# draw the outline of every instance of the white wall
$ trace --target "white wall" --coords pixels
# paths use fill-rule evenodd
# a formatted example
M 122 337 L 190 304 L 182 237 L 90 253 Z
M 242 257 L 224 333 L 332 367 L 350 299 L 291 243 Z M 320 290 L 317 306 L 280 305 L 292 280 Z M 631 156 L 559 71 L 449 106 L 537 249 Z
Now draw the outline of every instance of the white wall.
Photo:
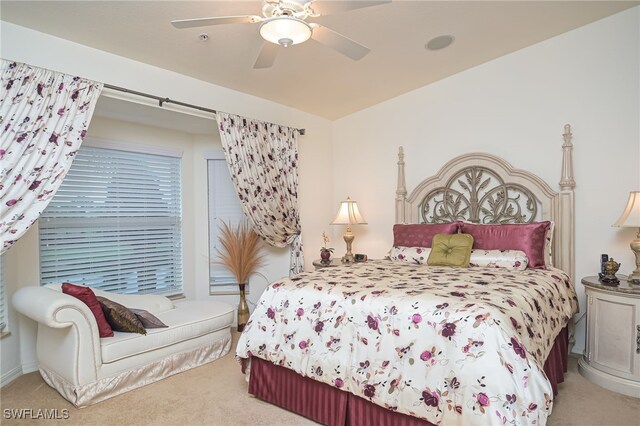
M 392 244 L 397 152 L 398 146 L 405 146 L 407 185 L 409 191 L 423 179 L 434 174 L 447 160 L 464 153 L 478 151 L 494 153 L 508 160 L 513 166 L 535 172 L 557 190 L 560 176 L 563 124 L 570 123 L 573 127 L 576 188 L 576 288 L 584 312 L 584 292 L 578 278 L 597 273 L 600 253 L 608 253 L 623 263 L 621 274 L 633 270 L 634 259 L 628 245 L 634 236 L 634 230 L 611 228 L 612 224 L 622 212 L 630 191 L 640 190 L 640 76 L 639 41 L 640 7 L 632 9 L 503 57 L 359 112 L 334 122 L 334 205 L 348 194 L 357 201 L 370 225 L 354 228 L 356 249 L 375 257 L 383 256 Z M 584 320 L 577 330 L 576 351 L 583 351 Z
M 328 120 L 282 105 L 182 75 L 5 22 L 0 20 L 0 51 L 3 59 L 14 60 L 135 90 L 258 119 L 298 128 L 306 128 L 308 134 L 299 138 L 299 192 L 302 228 L 307 250 L 306 267 L 310 268 L 317 249 L 322 245 L 321 231 L 332 218 L 331 185 L 320 186 L 315 183 L 331 172 L 332 126 Z M 192 223 L 184 225 L 191 239 L 189 246 L 185 245 L 185 282 L 188 275 L 193 281 L 193 287 L 186 289 L 187 295 L 200 298 L 208 298 L 208 290 L 203 290 L 208 252 L 205 237 L 207 233 L 203 214 L 206 210 L 206 198 L 202 196 L 206 183 L 206 167 L 199 162 L 206 145 L 201 139 L 194 137 L 184 161 L 193 165 Z M 17 368 L 27 371 L 32 371 L 34 326 L 32 322 L 23 318 L 19 321 L 15 312 L 10 308 L 9 315 L 12 334 L 0 340 L 0 371 L 4 383 L 12 377 Z M 7 253 L 9 266 L 7 267 L 9 299 L 18 287 L 38 284 L 37 247 L 37 224 Z M 255 301 L 265 283 L 254 285 L 250 299 Z M 97 134 L 107 131 L 97 120 L 90 129 Z M 286 255 L 275 253 L 275 264 L 280 264 Z M 269 272 L 267 278 L 276 279 L 275 272 Z M 25 328 L 18 339 L 18 328 Z

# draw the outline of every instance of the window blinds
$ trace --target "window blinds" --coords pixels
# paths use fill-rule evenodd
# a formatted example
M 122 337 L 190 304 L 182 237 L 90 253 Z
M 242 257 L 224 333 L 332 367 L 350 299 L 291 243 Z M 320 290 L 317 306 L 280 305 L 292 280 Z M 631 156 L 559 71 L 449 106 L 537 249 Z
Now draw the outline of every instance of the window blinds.
M 182 292 L 182 260 L 181 167 L 180 158 L 169 156 L 83 146 L 79 151 L 65 180 L 40 219 L 40 271 L 42 284 L 68 281 L 118 293 L 150 293 L 173 294 Z
M 220 245 L 218 240 L 220 235 L 220 227 L 223 221 L 234 226 L 244 219 L 244 215 L 227 167 L 226 161 L 223 156 L 221 159 L 211 159 L 207 160 L 208 168 L 208 191 L 209 213 L 209 248 L 211 261 L 210 264 L 210 293 L 238 292 L 237 281 L 231 272 L 222 265 L 215 263 Z

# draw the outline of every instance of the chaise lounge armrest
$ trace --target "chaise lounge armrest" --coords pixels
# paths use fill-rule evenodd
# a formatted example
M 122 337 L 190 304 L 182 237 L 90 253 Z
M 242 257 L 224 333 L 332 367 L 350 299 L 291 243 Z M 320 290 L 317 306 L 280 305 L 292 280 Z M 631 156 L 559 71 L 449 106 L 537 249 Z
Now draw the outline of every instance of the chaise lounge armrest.
M 69 327 L 78 320 L 83 320 L 83 322 L 92 323 L 95 333 L 98 334 L 98 328 L 92 313 L 86 304 L 76 298 L 50 288 L 44 287 L 29 287 L 18 290 L 13 297 L 13 306 L 17 311 L 39 323 L 54 328 L 62 328 Z M 65 312 L 65 310 L 72 310 L 72 312 Z
M 78 299 L 52 288 L 35 286 L 20 289 L 13 296 L 13 305 L 17 311 L 38 323 L 37 356 L 41 368 L 45 368 L 53 372 L 70 384 L 86 383 L 97 380 L 97 373 L 102 363 L 99 332 L 95 318 L 88 306 Z

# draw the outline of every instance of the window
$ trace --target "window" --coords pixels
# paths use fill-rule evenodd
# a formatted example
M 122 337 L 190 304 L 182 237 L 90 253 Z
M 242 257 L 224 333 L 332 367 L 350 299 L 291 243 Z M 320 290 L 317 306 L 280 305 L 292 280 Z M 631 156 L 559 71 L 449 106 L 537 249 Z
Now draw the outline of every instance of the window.
M 215 262 L 220 245 L 218 241 L 219 237 L 219 228 L 223 221 L 234 226 L 244 219 L 244 215 L 229 173 L 225 158 L 223 153 L 210 153 L 206 155 L 208 170 L 209 232 L 209 256 L 211 260 L 209 269 L 210 281 L 210 293 L 214 294 L 229 293 L 238 293 L 237 281 L 231 272 L 223 266 Z
M 42 284 L 70 282 L 119 293 L 149 293 L 174 294 L 182 292 L 182 229 L 181 196 L 181 154 L 167 150 L 166 155 L 150 154 L 146 147 L 137 152 L 92 147 L 84 145 L 78 152 L 69 172 L 55 196 L 40 218 L 40 271 Z
M 0 254 L 0 332 L 4 332 L 7 327 L 6 291 L 5 268 L 5 256 Z

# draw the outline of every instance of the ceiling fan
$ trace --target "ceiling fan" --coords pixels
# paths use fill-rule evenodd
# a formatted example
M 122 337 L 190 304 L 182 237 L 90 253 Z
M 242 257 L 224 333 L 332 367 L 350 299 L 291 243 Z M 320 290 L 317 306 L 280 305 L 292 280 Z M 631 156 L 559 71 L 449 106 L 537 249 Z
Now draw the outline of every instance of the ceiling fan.
M 172 25 L 179 29 L 238 23 L 260 24 L 260 34 L 265 41 L 254 65 L 254 69 L 267 68 L 272 66 L 276 58 L 280 46 L 287 47 L 305 42 L 311 38 L 333 49 L 354 60 L 359 60 L 369 53 L 369 49 L 347 37 L 317 23 L 307 21 L 308 19 L 351 10 L 375 6 L 391 2 L 391 0 L 383 1 L 286 0 L 262 0 L 262 16 L 254 15 L 226 16 L 177 20 L 171 21 Z

